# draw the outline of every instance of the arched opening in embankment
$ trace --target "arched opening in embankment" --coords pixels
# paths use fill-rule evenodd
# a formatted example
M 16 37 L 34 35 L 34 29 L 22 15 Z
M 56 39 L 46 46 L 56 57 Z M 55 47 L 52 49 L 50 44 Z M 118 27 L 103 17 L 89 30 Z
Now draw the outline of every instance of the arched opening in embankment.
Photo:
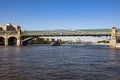
M 5 43 L 5 39 L 2 37 L 0 37 L 0 45 L 4 45 Z
M 16 45 L 17 43 L 17 38 L 15 37 L 11 37 L 9 38 L 8 39 L 8 45 Z

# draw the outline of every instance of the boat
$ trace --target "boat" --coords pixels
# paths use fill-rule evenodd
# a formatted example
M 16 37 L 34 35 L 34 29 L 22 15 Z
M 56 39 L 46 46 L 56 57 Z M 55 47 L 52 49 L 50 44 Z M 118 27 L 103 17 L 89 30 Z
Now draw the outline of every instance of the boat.
M 54 41 L 50 44 L 53 46 L 60 46 L 61 45 L 59 41 Z

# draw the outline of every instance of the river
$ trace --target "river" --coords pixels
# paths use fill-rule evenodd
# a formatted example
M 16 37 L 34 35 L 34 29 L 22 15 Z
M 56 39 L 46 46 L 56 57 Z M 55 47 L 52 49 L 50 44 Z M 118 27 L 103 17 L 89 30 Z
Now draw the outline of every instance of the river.
M 107 46 L 103 45 L 72 45 L 74 44 L 68 45 L 56 46 L 44 45 L 38 44 L 34 44 L 32 45 L 24 46 L 20 47 L 12 46 L 0 46 L 0 80 L 120 80 L 120 49 L 111 49 Z

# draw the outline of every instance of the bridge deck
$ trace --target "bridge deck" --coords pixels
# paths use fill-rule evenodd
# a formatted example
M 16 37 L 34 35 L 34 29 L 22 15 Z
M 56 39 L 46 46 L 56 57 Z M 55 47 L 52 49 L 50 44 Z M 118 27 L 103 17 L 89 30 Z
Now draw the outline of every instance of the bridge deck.
M 112 29 L 80 29 L 76 30 L 47 30 L 33 31 L 23 31 L 21 36 L 110 36 L 111 30 Z M 116 34 L 120 33 L 120 31 L 119 33 L 120 29 L 117 29 L 117 31 L 118 33 Z
M 99 33 L 36 33 L 32 34 L 28 33 L 20 35 L 22 36 L 42 36 L 40 37 L 45 36 L 110 36 L 112 34 L 108 33 L 101 33 L 97 32 Z

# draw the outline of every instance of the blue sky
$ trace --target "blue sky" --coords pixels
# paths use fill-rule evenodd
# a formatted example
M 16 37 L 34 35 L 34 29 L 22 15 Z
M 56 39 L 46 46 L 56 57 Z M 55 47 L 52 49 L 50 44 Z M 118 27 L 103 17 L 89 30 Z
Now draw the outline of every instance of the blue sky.
M 101 28 L 110 28 L 113 26 L 117 26 L 115 27 L 120 28 L 120 0 L 0 0 L 0 24 L 5 24 L 9 22 L 16 25 L 20 25 L 21 26 L 23 30 L 45 30 L 62 29 L 76 29 Z

